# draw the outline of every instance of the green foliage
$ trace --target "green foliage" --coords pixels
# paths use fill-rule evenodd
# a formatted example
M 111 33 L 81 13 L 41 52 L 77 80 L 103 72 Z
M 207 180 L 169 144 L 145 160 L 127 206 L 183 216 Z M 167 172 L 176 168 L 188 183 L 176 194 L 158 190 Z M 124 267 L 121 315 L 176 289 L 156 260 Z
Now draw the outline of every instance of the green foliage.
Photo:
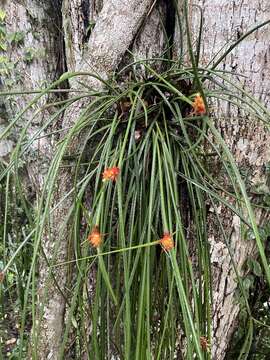
M 24 53 L 23 60 L 27 63 L 31 63 L 33 61 L 34 57 L 34 49 L 30 48 L 26 49 Z
M 106 81 L 90 73 L 67 73 L 46 89 L 39 92 L 27 106 L 18 113 L 0 137 L 3 138 L 16 128 L 29 109 L 38 105 L 40 99 L 45 98 L 65 81 L 74 78 L 83 79 L 81 92 L 53 105 L 56 110 L 47 117 L 43 126 L 29 139 L 26 134 L 35 114 L 20 133 L 16 147 L 8 164 L 3 164 L 0 179 L 5 192 L 1 233 L 2 272 L 6 275 L 1 285 L 2 315 L 9 309 L 3 299 L 7 295 L 14 299 L 14 287 L 18 294 L 20 313 L 19 319 L 21 336 L 16 351 L 18 358 L 25 356 L 30 315 L 36 313 L 38 275 L 36 270 L 40 258 L 45 257 L 41 241 L 45 230 L 50 233 L 55 210 L 68 195 L 73 199 L 70 210 L 59 226 L 59 238 L 55 239 L 52 258 L 48 260 L 48 277 L 52 278 L 56 269 L 61 266 L 71 273 L 76 282 L 56 285 L 64 292 L 69 285 L 70 300 L 67 306 L 65 331 L 59 358 L 64 358 L 70 333 L 76 334 L 74 348 L 78 359 L 86 353 L 89 359 L 109 359 L 114 355 L 126 359 L 171 359 L 175 356 L 191 359 L 210 359 L 211 355 L 200 343 L 204 337 L 211 348 L 212 316 L 212 286 L 207 221 L 207 206 L 211 204 L 216 225 L 229 252 L 238 285 L 241 327 L 236 343 L 238 359 L 244 359 L 253 347 L 253 333 L 266 331 L 264 321 L 253 314 L 251 300 L 257 279 L 263 279 L 265 287 L 269 290 L 270 272 L 264 247 L 267 231 L 257 227 L 254 211 L 256 204 L 251 203 L 249 191 L 231 153 L 210 114 L 208 102 L 215 97 L 234 104 L 235 99 L 242 99 L 236 105 L 268 125 L 270 112 L 216 66 L 224 59 L 224 54 L 215 59 L 215 63 L 206 67 L 199 67 L 201 35 L 194 54 L 188 30 L 189 55 L 193 66 L 186 68 L 181 62 L 164 59 L 166 71 L 158 73 L 146 62 L 139 62 L 145 69 L 145 78 L 140 78 L 136 72 L 132 73 L 136 63 L 131 64 Z M 82 99 L 89 100 L 73 125 L 61 134 L 49 166 L 40 195 L 30 204 L 27 191 L 23 186 L 21 167 L 33 142 L 43 136 L 44 131 L 55 140 L 56 133 L 49 133 L 50 126 Z M 239 217 L 247 234 L 256 242 L 259 260 L 249 259 L 247 263 L 249 274 L 242 279 L 231 249 L 229 236 L 225 231 L 217 207 L 221 204 Z M 69 193 L 56 204 L 54 197 L 55 184 L 61 170 L 71 175 L 74 185 Z M 70 220 L 72 236 L 66 263 L 57 263 L 57 252 L 62 231 Z M 209 155 L 212 161 L 219 163 L 223 184 L 209 172 Z M 88 239 L 96 228 L 99 232 L 103 243 L 97 248 L 90 247 Z M 32 356 L 36 355 L 40 331 L 38 323 L 34 320 Z M 114 180 L 103 181 L 104 171 L 113 167 L 121 170 Z M 89 77 L 99 79 L 104 85 L 102 91 L 85 85 Z M 170 250 L 162 248 L 160 240 L 167 234 L 174 240 L 174 248 Z M 27 49 L 23 59 L 30 64 L 34 58 L 34 49 Z M 197 112 L 195 101 L 198 92 L 206 110 Z M 89 275 L 96 272 L 94 290 L 90 290 Z M 80 148 L 74 150 L 74 140 L 82 136 Z M 185 13 L 186 28 L 189 29 L 186 2 Z M 92 333 L 88 334 L 89 320 L 92 325 Z M 44 309 L 40 308 L 39 315 L 42 319 Z M 238 44 L 238 40 L 230 47 L 230 51 Z M 211 90 L 211 85 L 215 85 L 215 91 Z
M 9 33 L 7 36 L 7 41 L 12 45 L 19 45 L 23 44 L 24 39 L 25 35 L 26 34 L 22 31 L 16 31 L 18 32 Z
M 239 359 L 240 357 L 242 345 L 245 341 L 247 337 L 247 331 L 250 321 L 253 321 L 253 336 L 249 338 L 250 343 L 249 345 L 250 349 L 246 354 L 246 358 L 250 360 L 268 360 L 270 353 L 270 345 L 269 341 L 270 329 L 269 301 L 270 295 L 269 287 L 265 281 L 261 266 L 259 262 L 249 257 L 244 270 L 248 271 L 248 275 L 243 279 L 243 283 L 246 295 L 249 300 L 251 312 L 251 314 L 248 313 L 245 308 L 243 298 L 240 294 L 236 299 L 240 306 L 239 325 L 233 337 L 229 352 L 226 357 L 226 359 Z
M 1 8 L 0 11 L 0 22 L 3 23 L 5 19 L 6 15 L 6 14 Z
M 93 21 L 89 22 L 89 23 L 85 31 L 86 33 L 86 37 L 89 37 L 90 36 L 93 29 L 95 25 L 95 23 L 96 22 Z
M 7 50 L 6 39 L 5 19 L 6 15 L 4 11 L 0 8 L 0 51 L 4 51 L 5 52 Z
M 0 52 L 3 52 L 0 56 L 0 76 L 2 76 L 4 80 L 5 86 L 8 88 L 12 88 L 16 82 L 17 82 L 21 79 L 21 75 L 15 70 L 16 66 L 16 62 L 13 61 L 10 56 L 9 53 L 10 48 L 22 45 L 24 41 L 25 33 L 22 31 L 18 31 L 10 33 L 6 32 L 6 15 L 4 11 L 0 9 Z M 27 62 L 32 62 L 31 55 L 28 53 L 25 60 Z M 13 78 L 10 76 L 13 75 Z

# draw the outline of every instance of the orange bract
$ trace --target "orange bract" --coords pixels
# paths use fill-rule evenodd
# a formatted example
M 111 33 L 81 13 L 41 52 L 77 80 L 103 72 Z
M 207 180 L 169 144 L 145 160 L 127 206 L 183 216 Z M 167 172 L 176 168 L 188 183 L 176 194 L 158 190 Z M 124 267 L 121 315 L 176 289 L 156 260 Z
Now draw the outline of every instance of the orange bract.
M 208 340 L 205 336 L 201 336 L 200 339 L 200 344 L 203 351 L 205 351 L 209 352 L 210 344 L 209 345 Z
M 196 94 L 194 101 L 192 105 L 194 110 L 194 114 L 198 115 L 202 115 L 206 113 L 206 108 L 203 99 L 200 95 L 201 94 Z
M 100 247 L 100 246 L 102 243 L 102 236 L 100 232 L 99 231 L 99 227 L 96 225 L 95 225 L 91 233 L 89 234 L 88 239 L 91 245 L 96 248 Z
M 105 169 L 102 175 L 103 179 L 103 181 L 109 180 L 116 181 L 116 179 L 120 172 L 120 169 L 117 167 L 113 167 Z
M 174 247 L 174 242 L 170 233 L 166 232 L 165 234 L 164 232 L 163 238 L 159 240 L 161 245 L 162 246 L 164 250 L 169 251 L 173 249 Z

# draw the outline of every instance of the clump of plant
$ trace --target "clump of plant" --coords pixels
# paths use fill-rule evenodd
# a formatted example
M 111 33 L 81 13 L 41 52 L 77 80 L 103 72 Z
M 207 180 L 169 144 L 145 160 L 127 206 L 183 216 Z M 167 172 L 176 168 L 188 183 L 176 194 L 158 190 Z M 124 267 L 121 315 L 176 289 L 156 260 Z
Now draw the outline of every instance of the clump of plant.
M 65 263 L 58 263 L 56 255 L 47 264 L 51 278 L 57 266 L 69 268 L 77 279 L 71 285 L 66 317 L 66 324 L 60 356 L 64 357 L 65 348 L 72 332 L 78 359 L 86 352 L 95 359 L 110 358 L 114 355 L 126 359 L 169 359 L 175 356 L 186 358 L 211 359 L 211 296 L 212 286 L 207 223 L 207 204 L 211 204 L 224 241 L 230 250 L 229 242 L 216 209 L 219 204 L 224 205 L 240 218 L 245 227 L 253 233 L 268 284 L 270 284 L 270 272 L 251 203 L 243 180 L 233 158 L 216 125 L 208 105 L 213 97 L 234 103 L 237 99 L 236 105 L 267 123 L 270 113 L 239 86 L 234 84 L 217 66 L 240 41 L 235 43 L 209 67 L 199 67 L 199 42 L 196 54 L 192 49 L 190 35 L 188 30 L 189 51 L 192 67 L 186 67 L 179 61 L 166 60 L 167 70 L 159 74 L 146 62 L 142 62 L 146 72 L 145 79 L 138 79 L 136 74 L 120 85 L 118 80 L 126 69 L 120 71 L 107 81 L 99 79 L 103 84 L 102 90 L 86 87 L 81 95 L 63 100 L 57 110 L 30 140 L 24 128 L 9 164 L 3 169 L 1 179 L 18 175 L 18 163 L 27 153 L 32 142 L 54 121 L 75 102 L 85 98 L 89 100 L 76 122 L 60 139 L 46 177 L 32 229 L 4 267 L 3 273 L 10 272 L 23 248 L 31 239 L 34 250 L 27 282 L 25 286 L 21 330 L 23 336 L 28 305 L 31 300 L 31 311 L 35 315 L 36 283 L 36 266 L 40 257 L 44 255 L 41 246 L 42 233 L 49 228 L 55 211 L 51 207 L 56 180 L 63 167 L 70 167 L 74 185 L 71 191 L 72 205 L 66 221 L 72 219 L 72 239 L 70 257 Z M 28 107 L 68 79 L 76 77 L 99 77 L 89 73 L 67 73 L 47 89 L 41 91 Z M 209 156 L 218 162 L 226 180 L 225 185 L 218 183 L 209 170 Z M 244 284 L 233 263 L 245 307 L 253 321 Z M 250 347 L 252 335 L 252 324 L 242 349 L 246 353 Z M 2 136 L 6 135 L 24 114 L 27 108 L 16 116 Z M 83 140 L 77 152 L 70 154 L 74 140 L 80 136 Z M 34 343 L 38 346 L 39 327 L 33 322 Z M 94 287 L 89 280 L 91 273 L 96 273 Z M 87 330 L 90 322 L 92 327 L 91 333 Z M 228 201 L 228 196 L 236 201 Z M 186 23 L 188 18 L 185 8 Z

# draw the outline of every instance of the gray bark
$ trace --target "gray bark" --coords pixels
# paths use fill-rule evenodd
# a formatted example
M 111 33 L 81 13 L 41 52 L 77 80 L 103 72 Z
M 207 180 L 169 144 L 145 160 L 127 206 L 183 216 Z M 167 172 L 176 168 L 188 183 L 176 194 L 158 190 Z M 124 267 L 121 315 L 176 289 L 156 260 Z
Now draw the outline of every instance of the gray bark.
M 61 21 L 57 16 L 57 12 L 51 8 L 49 2 L 43 2 L 26 0 L 21 2 L 13 1 L 4 1 L 1 6 L 6 14 L 6 28 L 7 40 L 10 35 L 18 33 L 22 35 L 22 40 L 19 42 L 13 41 L 7 47 L 7 51 L 1 53 L 7 60 L 5 66 L 6 71 L 1 71 L 1 77 L 5 90 L 29 91 L 43 88 L 58 78 L 63 71 L 63 64 L 60 62 L 63 57 L 61 53 L 61 37 L 59 32 L 59 28 Z M 32 161 L 28 161 L 27 177 L 30 179 L 31 186 L 38 192 L 42 187 L 44 175 L 47 171 L 48 163 L 52 149 L 52 144 L 48 137 L 44 137 L 41 139 L 33 142 L 30 150 Z M 4 114 L 1 118 L 1 126 L 3 129 L 12 120 L 13 116 L 26 106 L 26 105 L 33 97 L 33 95 L 19 95 L 15 100 L 14 97 L 6 97 Z M 19 127 L 22 128 L 28 124 L 28 136 L 30 137 L 37 132 L 44 122 L 44 117 L 48 116 L 49 112 L 43 112 L 38 114 L 33 119 L 33 115 L 38 108 L 43 106 L 49 101 L 48 96 L 36 104 L 35 108 L 26 112 L 22 121 L 20 121 Z M 7 159 L 9 155 L 16 143 L 16 133 L 12 138 L 0 140 L 0 155 Z M 50 26 L 52 22 L 55 26 Z
M 269 132 L 259 120 L 247 115 L 241 110 L 224 103 L 214 103 L 213 107 L 217 117 L 216 124 L 233 155 L 240 170 L 250 174 L 249 179 L 251 186 L 266 185 L 267 181 L 265 170 L 265 166 L 270 160 L 270 137 Z M 212 325 L 213 329 L 212 358 L 216 360 L 224 359 L 233 333 L 236 328 L 239 311 L 239 302 L 234 298 L 237 285 L 229 253 L 221 234 L 217 232 L 213 219 L 209 216 L 210 222 L 209 241 L 211 245 L 211 256 L 213 280 L 213 307 L 212 311 L 213 319 Z M 205 0 L 191 2 L 202 6 L 204 17 L 204 34 L 202 44 L 202 53 L 201 62 L 202 66 L 207 65 L 210 60 L 224 44 L 234 41 L 253 26 L 269 19 L 270 9 L 269 1 L 265 0 L 247 1 Z M 221 64 L 219 68 L 247 76 L 238 78 L 243 87 L 265 104 L 269 109 L 270 68 L 269 63 L 270 59 L 269 46 L 270 26 L 261 29 L 244 40 Z M 256 247 L 253 241 L 245 239 L 244 234 L 241 230 L 239 218 L 221 206 L 219 210 L 225 230 L 230 239 L 230 244 L 234 259 L 240 274 L 244 275 L 243 266 L 248 257 L 256 257 Z M 191 7 L 193 15 L 193 34 L 197 33 L 199 18 L 199 13 L 197 7 Z M 257 222 L 260 226 L 265 219 L 266 213 L 261 210 L 256 212 Z
M 2 6 L 7 13 L 7 27 L 9 32 L 25 31 L 24 44 L 10 48 L 8 55 L 13 62 L 21 59 L 16 65 L 16 70 L 24 77 L 18 83 L 13 72 L 14 81 L 25 89 L 34 89 L 49 83 L 56 78 L 64 71 L 65 65 L 61 60 L 64 54 L 68 71 L 87 71 L 95 73 L 106 79 L 118 66 L 133 40 L 133 48 L 134 60 L 156 57 L 164 50 L 165 42 L 160 21 L 165 19 L 165 1 L 153 7 L 151 0 L 104 0 L 104 7 L 101 0 L 94 0 L 86 9 L 84 0 L 63 1 L 62 7 L 65 54 L 61 53 L 62 46 L 59 28 L 51 26 L 54 9 L 49 6 L 50 2 L 28 1 L 5 1 Z M 220 360 L 224 358 L 232 334 L 236 326 L 239 306 L 234 300 L 236 284 L 229 254 L 220 234 L 216 232 L 210 216 L 210 230 L 211 256 L 214 284 L 213 323 L 213 359 Z M 265 20 L 270 12 L 270 6 L 266 0 L 257 0 L 251 4 L 248 0 L 229 2 L 225 0 L 192 1 L 202 6 L 204 10 L 205 26 L 201 64 L 205 65 L 233 33 L 243 32 L 255 22 Z M 254 119 L 243 119 L 234 108 L 221 106 L 222 112 L 217 123 L 239 166 L 251 171 L 251 181 L 255 184 L 266 181 L 263 166 L 270 159 L 270 138 L 262 125 Z M 248 75 L 242 84 L 269 107 L 269 52 L 268 48 L 269 28 L 260 29 L 259 35 L 252 35 L 221 64 L 227 69 Z M 66 301 L 51 281 L 48 293 L 43 292 L 48 283 L 47 265 L 43 258 L 40 263 L 40 276 L 38 306 L 38 316 L 42 315 L 38 345 L 39 359 L 57 359 L 62 339 Z M 57 262 L 65 261 L 67 257 L 67 239 L 69 239 L 69 226 L 64 227 L 60 235 L 59 228 L 63 225 L 72 204 L 72 197 L 67 197 L 53 214 L 52 237 L 46 229 L 42 242 L 42 247 L 49 261 L 53 256 L 56 242 L 60 242 L 57 251 Z M 48 166 L 55 149 L 54 145 L 47 136 L 33 144 L 31 153 L 36 161 L 30 161 L 28 165 L 28 174 L 38 193 L 42 187 Z M 231 247 L 240 272 L 243 264 L 248 256 L 253 254 L 255 248 L 253 242 L 244 240 L 240 232 L 239 220 L 221 207 L 219 211 L 226 220 L 224 224 L 226 230 L 233 228 L 231 236 Z M 69 170 L 61 170 L 52 206 L 58 204 L 73 186 L 72 175 Z M 82 101 L 77 103 L 67 111 L 61 125 L 63 129 L 75 123 L 79 113 L 86 103 Z M 54 275 L 64 294 L 69 283 L 65 267 L 57 269 Z M 14 144 L 14 138 L 0 142 L 0 156 L 7 156 Z M 0 128 L 6 125 L 8 119 L 15 110 L 10 102 L 5 102 L 7 118 L 1 116 Z M 33 134 L 43 123 L 44 117 L 35 117 L 29 128 L 29 135 Z M 36 55 L 32 61 L 24 61 L 25 50 L 34 48 Z M 76 139 L 70 144 L 69 152 L 74 153 L 79 149 L 81 139 Z M 19 97 L 17 103 L 18 108 L 22 108 L 29 100 L 29 96 Z M 194 34 L 198 23 L 198 12 L 191 6 L 194 23 Z M 70 85 L 71 89 L 80 89 L 77 80 L 71 80 Z M 98 88 L 102 87 L 99 82 L 93 80 L 88 84 Z M 175 52 L 181 46 L 176 35 Z M 265 214 L 257 212 L 258 222 Z M 30 111 L 26 117 L 30 119 L 34 112 Z M 44 305 L 44 314 L 39 312 Z M 46 99 L 38 105 L 45 105 Z
M 83 38 L 80 27 L 78 30 L 78 12 L 70 10 L 71 18 L 65 20 L 70 24 L 65 26 L 65 35 L 66 47 L 70 46 L 68 35 L 71 28 L 73 38 L 78 39 L 77 50 L 75 56 L 71 51 L 67 52 L 68 56 L 67 62 L 71 68 L 67 70 L 90 71 L 106 79 L 115 69 L 137 32 L 139 27 L 151 4 L 150 0 L 119 1 L 105 2 L 89 40 L 83 47 L 78 41 Z M 39 306 L 44 306 L 44 315 L 40 316 L 40 328 L 38 352 L 39 359 L 57 359 L 62 338 L 64 313 L 66 304 L 65 299 L 53 286 L 48 287 L 48 275 L 45 264 L 41 266 L 39 289 L 40 297 Z M 59 244 L 57 251 L 57 262 L 66 261 L 68 250 L 67 241 L 70 235 L 69 226 L 65 226 L 65 221 L 72 206 L 72 197 L 68 196 L 61 204 L 53 214 L 53 237 L 45 234 L 42 242 L 43 248 L 48 259 L 52 258 L 55 250 L 55 244 Z M 54 198 L 53 205 L 57 205 L 73 187 L 73 177 L 69 170 L 60 170 Z M 86 101 L 79 101 L 67 111 L 63 120 L 63 127 L 67 128 L 76 122 L 79 114 L 85 105 Z M 64 267 L 61 269 L 57 269 L 54 274 L 56 280 L 61 286 L 64 293 L 67 282 L 67 273 Z M 79 150 L 81 139 L 74 139 L 70 145 L 69 152 L 74 153 Z M 99 89 L 102 84 L 90 77 L 88 85 Z M 75 80 L 70 82 L 71 88 L 79 89 L 80 85 Z M 69 6 L 73 7 L 79 5 L 73 1 Z M 68 7 L 69 3 L 64 3 L 64 13 Z M 60 225 L 64 225 L 63 231 L 59 232 Z M 47 286 L 48 290 L 46 294 L 44 290 Z

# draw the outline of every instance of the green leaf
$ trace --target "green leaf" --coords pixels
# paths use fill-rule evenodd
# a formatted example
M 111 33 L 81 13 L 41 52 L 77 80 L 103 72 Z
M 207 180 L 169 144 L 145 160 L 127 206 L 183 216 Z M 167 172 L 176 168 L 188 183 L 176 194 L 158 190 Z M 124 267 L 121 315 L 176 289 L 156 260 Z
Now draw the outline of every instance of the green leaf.
M 243 286 L 245 290 L 249 290 L 252 286 L 254 281 L 254 277 L 250 275 L 248 275 L 243 281 Z
M 4 10 L 0 9 L 0 22 L 3 22 L 5 20 L 6 14 Z
M 3 63 L 7 63 L 9 61 L 7 57 L 5 56 L 1 56 L 0 54 L 0 64 Z
M 23 59 L 25 62 L 30 63 L 33 61 L 34 57 L 34 50 L 30 48 L 28 49 L 26 49 L 25 53 L 24 51 Z
M 252 264 L 253 272 L 256 276 L 261 277 L 262 275 L 262 270 L 261 266 L 257 260 L 252 260 Z
M 0 45 L 0 50 L 5 51 L 7 51 L 7 45 L 5 43 L 1 42 Z
M 6 38 L 9 43 L 12 44 L 19 44 L 23 43 L 24 38 L 25 36 L 24 32 L 20 31 L 17 32 L 9 33 Z

